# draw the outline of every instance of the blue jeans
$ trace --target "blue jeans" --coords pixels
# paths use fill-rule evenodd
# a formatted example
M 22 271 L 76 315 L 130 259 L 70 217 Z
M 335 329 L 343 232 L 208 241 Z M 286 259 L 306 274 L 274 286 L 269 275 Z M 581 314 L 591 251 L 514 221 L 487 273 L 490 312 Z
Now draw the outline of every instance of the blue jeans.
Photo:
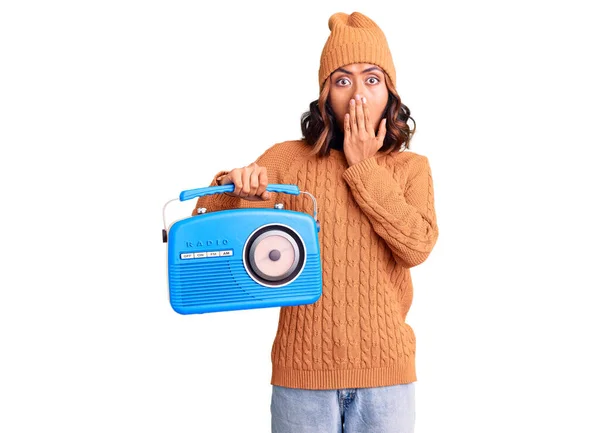
M 313 390 L 290 388 L 273 385 L 271 406 L 272 424 L 272 433 L 413 433 L 415 421 L 415 382 L 382 387 L 323 390 Z

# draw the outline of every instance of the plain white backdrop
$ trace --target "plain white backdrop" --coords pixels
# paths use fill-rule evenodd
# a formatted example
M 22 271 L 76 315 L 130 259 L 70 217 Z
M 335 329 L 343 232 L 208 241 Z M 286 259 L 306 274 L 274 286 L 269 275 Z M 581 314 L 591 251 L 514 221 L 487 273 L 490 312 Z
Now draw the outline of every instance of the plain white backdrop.
M 397 70 L 398 91 L 418 125 L 411 149 L 430 158 L 440 236 L 429 260 L 412 270 L 415 294 L 407 319 L 417 337 L 417 432 L 599 432 L 598 275 L 599 96 L 597 43 L 600 33 L 590 2 L 518 1 L 399 1 L 380 6 L 368 1 L 269 2 L 127 1 L 2 2 L 0 8 L 0 121 L 1 255 L 0 262 L 0 431 L 7 432 L 176 432 L 270 432 L 270 352 L 277 325 L 278 308 L 188 316 L 175 314 L 168 302 L 166 247 L 161 238 L 163 204 L 184 190 L 207 185 L 215 172 L 248 164 L 273 143 L 300 138 L 300 116 L 317 97 L 319 57 L 329 33 L 327 23 L 331 13 L 360 11 L 375 20 L 387 36 Z M 184 202 L 169 206 L 168 221 L 189 216 L 194 203 Z

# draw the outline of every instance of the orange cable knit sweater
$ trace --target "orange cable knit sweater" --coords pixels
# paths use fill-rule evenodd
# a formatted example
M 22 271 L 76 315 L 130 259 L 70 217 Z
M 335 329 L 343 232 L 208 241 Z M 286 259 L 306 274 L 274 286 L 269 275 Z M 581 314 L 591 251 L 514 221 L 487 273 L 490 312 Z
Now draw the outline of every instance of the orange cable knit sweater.
M 327 157 L 309 156 L 310 147 L 302 140 L 280 142 L 266 150 L 255 162 L 267 168 L 269 183 L 297 184 L 300 190 L 309 192 L 316 197 L 321 228 L 319 235 L 323 273 L 323 294 L 315 304 L 280 308 L 279 322 L 271 353 L 272 365 L 271 384 L 295 388 L 316 389 L 333 389 L 386 386 L 416 381 L 415 357 L 416 343 L 413 329 L 404 321 L 414 296 L 409 268 L 424 262 L 432 250 L 438 237 L 431 172 L 427 157 L 407 151 L 386 155 L 380 153 L 349 167 L 342 151 L 332 149 Z M 222 194 L 199 197 L 196 208 L 204 207 L 209 211 L 246 207 L 271 207 L 280 202 L 288 209 L 312 214 L 312 200 L 303 194 L 296 196 L 272 192 L 268 201 L 253 202 Z M 228 172 L 220 170 L 210 184 L 216 186 L 216 178 Z

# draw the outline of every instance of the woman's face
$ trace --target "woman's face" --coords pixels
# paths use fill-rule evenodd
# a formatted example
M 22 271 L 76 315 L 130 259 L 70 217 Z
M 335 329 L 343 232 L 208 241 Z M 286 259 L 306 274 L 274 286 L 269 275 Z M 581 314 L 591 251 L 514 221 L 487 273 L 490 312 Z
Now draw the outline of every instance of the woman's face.
M 366 98 L 366 103 L 362 104 L 367 106 L 369 110 L 370 120 L 374 131 L 377 132 L 386 106 L 388 101 L 388 92 L 383 72 L 380 67 L 367 63 L 353 63 L 339 68 L 331 74 L 331 84 L 329 96 L 329 101 L 334 112 L 337 124 L 342 132 L 344 129 L 344 115 L 349 112 L 349 103 L 352 98 Z

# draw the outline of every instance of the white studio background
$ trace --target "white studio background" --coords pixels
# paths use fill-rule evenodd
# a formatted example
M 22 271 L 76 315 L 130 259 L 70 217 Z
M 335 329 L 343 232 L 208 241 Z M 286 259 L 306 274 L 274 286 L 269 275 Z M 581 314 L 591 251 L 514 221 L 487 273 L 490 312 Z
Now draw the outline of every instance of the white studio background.
M 162 205 L 183 190 L 207 185 L 216 171 L 246 165 L 275 142 L 300 138 L 299 118 L 317 96 L 319 59 L 331 13 L 361 11 L 375 20 L 386 34 L 398 72 L 398 91 L 418 124 L 411 150 L 429 157 L 433 174 L 440 238 L 428 261 L 412 270 L 415 294 L 408 320 L 417 335 L 417 432 L 598 432 L 598 328 L 598 225 L 599 145 L 598 25 L 589 2 L 485 1 L 398 1 L 379 6 L 367 1 L 307 2 L 88 1 L 2 2 L 0 8 L 0 118 L 2 225 L 0 291 L 0 432 L 93 432 L 116 431 L 203 432 L 270 431 L 270 351 L 278 320 L 278 308 L 181 317 L 169 307 L 166 274 L 166 246 L 161 242 Z M 190 215 L 194 202 L 182 202 L 167 209 L 169 221 Z

